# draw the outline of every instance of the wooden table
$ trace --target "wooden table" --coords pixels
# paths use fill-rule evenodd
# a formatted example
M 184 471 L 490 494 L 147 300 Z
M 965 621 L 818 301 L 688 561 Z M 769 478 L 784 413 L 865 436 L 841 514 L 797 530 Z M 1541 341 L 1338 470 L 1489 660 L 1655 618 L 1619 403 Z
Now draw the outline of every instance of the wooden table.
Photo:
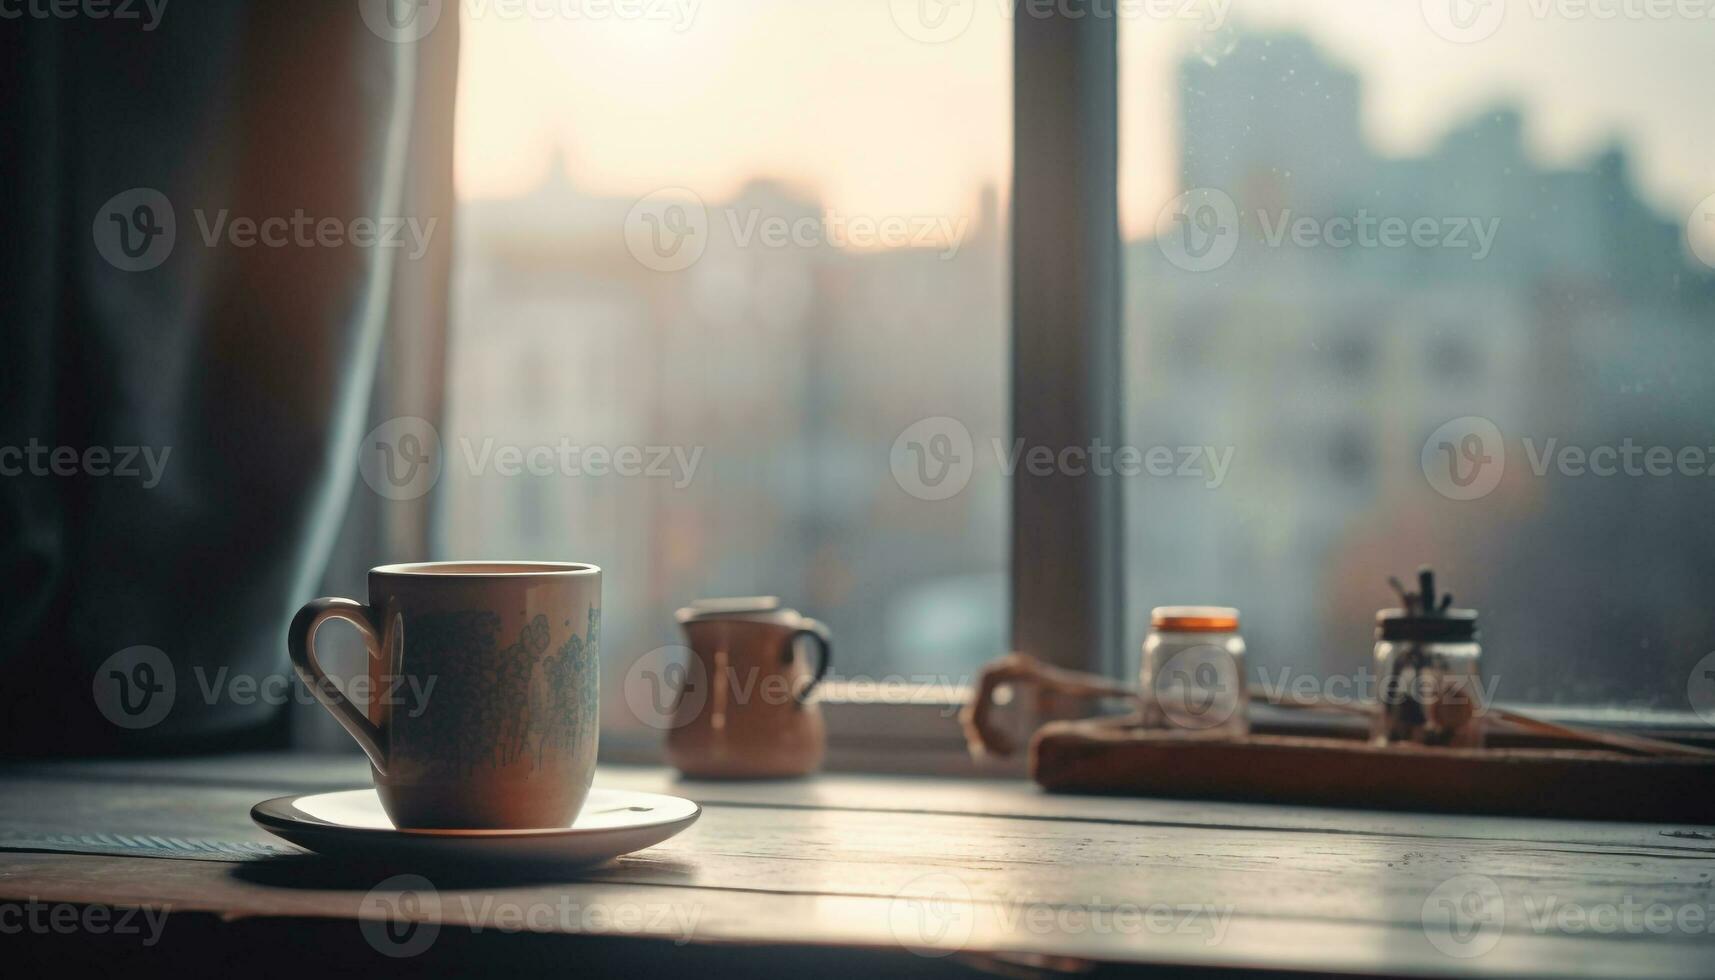
M 392 959 L 407 923 L 378 943 L 399 898 L 376 875 L 301 854 L 250 824 L 248 807 L 269 795 L 364 785 L 368 774 L 350 757 L 236 756 L 197 760 L 15 765 L 0 768 L 0 966 L 77 962 L 133 973 L 178 974 L 213 963 L 250 972 L 361 974 L 432 969 L 738 973 L 853 975 L 1096 969 L 1148 965 L 1170 972 L 1276 971 L 1381 975 L 1715 976 L 1715 827 L 1554 822 L 1047 795 L 1024 783 L 830 775 L 787 783 L 689 783 L 656 769 L 604 767 L 597 785 L 688 795 L 705 807 L 699 823 L 673 841 L 560 881 L 434 881 L 438 928 L 420 954 Z

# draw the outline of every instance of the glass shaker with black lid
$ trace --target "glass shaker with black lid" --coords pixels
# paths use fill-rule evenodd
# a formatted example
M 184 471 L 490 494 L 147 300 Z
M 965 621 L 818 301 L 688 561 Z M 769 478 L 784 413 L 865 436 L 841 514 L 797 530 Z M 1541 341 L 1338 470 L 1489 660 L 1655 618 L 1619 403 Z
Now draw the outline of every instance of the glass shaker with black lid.
M 1481 654 L 1476 610 L 1453 608 L 1451 594 L 1436 596 L 1434 572 L 1426 566 L 1418 571 L 1419 592 L 1408 592 L 1397 579 L 1390 579 L 1404 606 L 1378 611 L 1374 657 L 1378 678 L 1378 709 L 1372 722 L 1371 742 L 1380 745 L 1400 742 L 1457 747 L 1480 747 L 1483 743 L 1484 692 L 1480 667 Z

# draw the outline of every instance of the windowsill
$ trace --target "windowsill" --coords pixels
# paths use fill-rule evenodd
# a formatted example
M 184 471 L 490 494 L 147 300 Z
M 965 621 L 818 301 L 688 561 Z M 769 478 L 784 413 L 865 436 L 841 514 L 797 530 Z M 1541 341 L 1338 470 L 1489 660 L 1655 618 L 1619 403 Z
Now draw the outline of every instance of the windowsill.
M 962 701 L 924 697 L 908 698 L 850 699 L 835 685 L 830 685 L 816 697 L 828 729 L 828 747 L 822 770 L 832 772 L 952 776 L 1026 777 L 1027 773 L 1024 757 L 972 759 L 957 717 Z M 648 729 L 603 731 L 600 758 L 604 764 L 665 765 L 665 732 Z
M 896 690 L 870 697 L 871 689 L 858 690 L 831 683 L 817 697 L 827 722 L 829 741 L 824 771 L 838 772 L 979 777 L 1029 777 L 1025 751 L 1007 758 L 972 758 L 958 717 L 969 689 L 913 694 Z M 1691 714 L 1547 705 L 1512 705 L 1546 721 L 1579 726 L 1627 731 L 1695 745 L 1715 747 L 1715 733 Z M 1367 721 L 1355 716 L 1297 710 L 1254 704 L 1249 708 L 1254 733 L 1360 739 L 1367 735 Z M 600 758 L 607 764 L 664 765 L 664 733 L 651 730 L 604 731 Z M 1581 744 L 1531 734 L 1499 732 L 1490 735 L 1490 746 L 1526 748 L 1577 747 Z M 1020 745 L 1028 744 L 1028 733 L 1020 731 Z

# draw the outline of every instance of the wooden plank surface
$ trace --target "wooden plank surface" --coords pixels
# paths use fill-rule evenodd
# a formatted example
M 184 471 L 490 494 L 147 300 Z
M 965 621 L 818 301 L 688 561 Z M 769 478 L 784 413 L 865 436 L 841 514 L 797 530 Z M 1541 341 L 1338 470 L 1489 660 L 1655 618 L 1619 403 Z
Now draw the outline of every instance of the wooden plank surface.
M 962 779 L 826 774 L 803 780 L 735 782 L 681 780 L 671 769 L 606 765 L 598 772 L 597 785 L 683 796 L 705 805 L 744 805 L 981 814 L 1041 819 L 1078 819 L 1341 833 L 1496 839 L 1503 840 L 1651 846 L 1657 844 L 1715 848 L 1715 825 L 1635 823 L 1496 818 L 1203 801 L 1050 794 L 1038 791 L 1024 780 Z M 282 753 L 193 760 L 134 762 L 89 762 L 0 766 L 0 779 L 25 777 L 70 782 L 119 780 L 164 786 L 251 787 L 256 800 L 289 793 L 353 788 L 369 785 L 368 765 L 356 755 L 322 756 Z M 0 798 L 0 827 L 7 818 L 6 800 Z
M 1704 976 L 1715 970 L 1715 842 L 1707 827 L 1577 823 L 1051 796 L 1023 784 L 832 776 L 790 783 L 689 784 L 658 770 L 606 769 L 600 784 L 691 796 L 706 807 L 700 823 L 673 840 L 566 881 L 433 881 L 441 923 L 496 929 L 496 910 L 517 909 L 527 931 L 656 936 L 676 942 L 861 946 L 880 950 L 1064 956 L 1087 960 L 1421 975 Z M 261 843 L 246 814 L 256 800 L 304 786 L 323 788 L 359 784 L 365 773 L 348 761 L 249 764 L 14 767 L 0 774 L 0 835 L 109 833 Z M 377 917 L 389 906 L 371 892 L 381 877 L 311 858 L 259 854 L 195 860 L 0 852 L 0 900 L 146 905 L 235 916 Z

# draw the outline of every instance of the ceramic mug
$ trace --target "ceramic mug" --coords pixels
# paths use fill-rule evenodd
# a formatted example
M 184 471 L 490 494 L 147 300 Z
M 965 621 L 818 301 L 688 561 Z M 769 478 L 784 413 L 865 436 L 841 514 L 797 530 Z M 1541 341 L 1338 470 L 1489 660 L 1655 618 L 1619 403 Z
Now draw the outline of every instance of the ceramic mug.
M 536 562 L 436 562 L 379 566 L 368 573 L 369 605 L 342 598 L 316 598 L 301 609 L 289 627 L 288 648 L 296 674 L 368 755 L 381 802 L 397 828 L 526 829 L 569 827 L 581 808 L 593 778 L 598 738 L 600 569 L 589 564 Z M 369 703 L 367 716 L 321 668 L 315 653 L 316 630 L 333 618 L 348 621 L 361 633 L 369 653 Z

